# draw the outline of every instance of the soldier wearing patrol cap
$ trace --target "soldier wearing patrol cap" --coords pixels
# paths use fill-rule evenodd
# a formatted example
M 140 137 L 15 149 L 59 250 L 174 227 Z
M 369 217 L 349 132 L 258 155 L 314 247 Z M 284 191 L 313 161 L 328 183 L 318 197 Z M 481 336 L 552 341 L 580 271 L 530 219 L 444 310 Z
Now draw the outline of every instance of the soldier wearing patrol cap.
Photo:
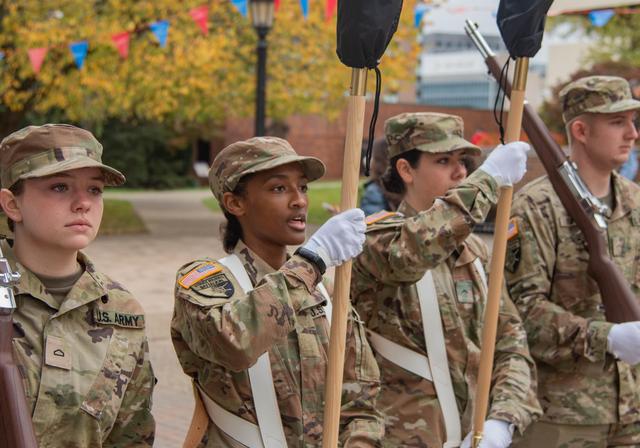
M 537 364 L 539 375 L 538 394 L 545 413 L 540 421 L 531 426 L 518 446 L 532 447 L 549 446 L 577 447 L 640 446 L 640 327 L 640 322 L 613 324 L 606 321 L 598 286 L 588 272 L 588 254 L 583 235 L 566 211 L 548 179 L 544 176 L 530 183 L 517 193 L 513 208 L 512 233 L 508 242 L 506 276 L 511 295 L 523 318 L 532 354 Z M 638 135 L 634 122 L 640 102 L 633 99 L 627 81 L 619 77 L 591 76 L 569 83 L 560 93 L 564 119 L 571 147 L 571 157 L 590 192 L 608 206 L 606 237 L 611 258 L 618 266 L 636 294 L 640 296 L 640 268 L 638 264 L 640 233 L 640 187 L 616 173 L 615 169 L 625 162 Z
M 106 185 L 120 185 L 126 180 L 121 173 L 101 162 L 102 146 L 90 132 L 70 125 L 49 124 L 27 127 L 11 134 L 0 143 L 0 203 L 13 231 L 13 240 L 3 240 L 0 247 L 13 269 L 22 275 L 15 289 L 17 308 L 14 313 L 14 356 L 24 378 L 23 383 L 39 447 L 153 446 L 155 423 L 150 411 L 154 377 L 149 359 L 143 308 L 124 287 L 99 271 L 81 251 L 93 241 L 98 231 L 103 211 L 102 191 Z
M 390 165 L 384 179 L 387 188 L 404 196 L 397 213 L 382 213 L 369 217 L 364 250 L 354 261 L 351 298 L 364 321 L 381 370 L 382 384 L 379 406 L 386 415 L 385 447 L 409 446 L 450 447 L 470 445 L 469 435 L 479 365 L 482 324 L 487 292 L 485 270 L 489 252 L 483 242 L 471 234 L 474 224 L 482 222 L 495 202 L 499 184 L 518 182 L 526 171 L 526 143 L 518 142 L 496 148 L 479 169 L 467 178 L 467 158 L 481 154 L 479 148 L 464 139 L 462 119 L 456 116 L 434 113 L 407 113 L 390 118 L 384 125 L 389 149 Z M 535 376 L 522 325 L 514 306 L 505 293 L 501 306 L 490 407 L 482 447 L 509 447 L 514 429 L 521 431 L 541 412 L 535 394 Z
M 290 256 L 286 246 L 304 244 L 308 203 L 307 184 L 323 175 L 326 168 L 319 159 L 298 155 L 286 140 L 273 137 L 258 137 L 228 145 L 215 159 L 209 173 L 210 186 L 227 219 L 222 243 L 229 255 L 221 259 L 202 259 L 187 263 L 178 271 L 175 293 L 175 311 L 171 326 L 173 343 L 183 369 L 193 380 L 197 391 L 196 398 L 204 403 L 209 423 L 203 426 L 207 436 L 196 432 L 188 434 L 189 447 L 201 442 L 206 447 L 316 447 L 322 444 L 324 393 L 328 353 L 330 301 L 321 281 L 325 268 L 338 265 L 358 254 L 364 241 L 364 213 L 358 209 L 349 210 L 333 217 L 315 232 L 308 242 Z M 359 319 L 353 318 L 348 322 L 340 430 L 340 446 L 379 447 L 383 432 L 382 416 L 374 407 L 379 388 L 379 372 Z

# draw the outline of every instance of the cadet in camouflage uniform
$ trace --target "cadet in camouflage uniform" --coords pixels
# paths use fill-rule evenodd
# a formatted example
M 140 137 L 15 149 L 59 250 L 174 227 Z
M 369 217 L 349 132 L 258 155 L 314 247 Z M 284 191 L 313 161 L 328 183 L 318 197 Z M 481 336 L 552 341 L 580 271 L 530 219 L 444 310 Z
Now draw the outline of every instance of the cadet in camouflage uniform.
M 427 354 L 421 307 L 416 284 L 431 269 L 437 297 L 435 307 L 440 310 L 448 365 L 463 436 L 470 431 L 480 355 L 480 344 L 486 292 L 483 266 L 488 260 L 487 248 L 481 240 L 471 234 L 474 224 L 482 222 L 496 200 L 498 179 L 502 182 L 517 182 L 525 172 L 527 144 L 518 142 L 495 149 L 482 166 L 465 180 L 467 157 L 480 154 L 480 149 L 463 139 L 463 125 L 460 117 L 433 113 L 411 113 L 391 117 L 384 125 L 389 148 L 390 166 L 383 179 L 387 188 L 405 195 L 397 213 L 384 213 L 370 218 L 364 250 L 354 263 L 351 293 L 356 308 L 370 331 L 370 340 L 375 349 L 375 334 L 423 356 Z M 523 327 L 513 304 L 505 294 L 501 306 L 490 407 L 482 447 L 508 447 L 514 429 L 523 430 L 540 411 L 535 395 L 535 377 Z M 385 446 L 440 447 L 450 438 L 446 432 L 441 404 L 433 382 L 404 369 L 375 350 L 382 377 L 382 389 L 378 403 L 386 416 Z M 469 436 L 462 445 L 469 446 Z M 435 326 L 428 331 L 438 331 Z
M 225 148 L 215 159 L 209 173 L 210 186 L 228 221 L 222 235 L 225 250 L 238 257 L 254 288 L 249 294 L 244 292 L 238 279 L 221 260 L 203 259 L 187 263 L 177 273 L 175 312 L 171 327 L 173 343 L 184 372 L 195 380 L 203 393 L 205 403 L 211 400 L 225 410 L 254 424 L 258 421 L 248 370 L 267 351 L 281 422 L 288 447 L 317 447 L 322 443 L 324 394 L 328 352 L 329 326 L 325 311 L 326 299 L 318 288 L 325 267 L 340 264 L 360 252 L 364 241 L 364 213 L 356 208 L 333 217 L 319 229 L 303 247 L 292 256 L 287 255 L 287 246 L 304 243 L 307 208 L 307 183 L 324 175 L 324 165 L 316 158 L 298 156 L 286 140 L 273 137 L 259 137 L 235 143 Z M 362 326 L 351 318 L 348 323 L 340 429 L 340 446 L 359 447 L 379 446 L 383 433 L 382 415 L 375 409 L 375 400 L 379 391 L 379 371 Z M 219 424 L 209 410 L 211 419 L 202 447 L 244 447 Z
M 640 446 L 640 370 L 632 365 L 640 361 L 640 322 L 616 325 L 606 322 L 597 284 L 588 273 L 588 254 L 583 235 L 563 207 L 548 178 L 545 176 L 530 183 L 518 192 L 513 207 L 512 235 L 508 241 L 506 277 L 511 295 L 523 318 L 532 354 L 537 364 L 539 376 L 538 394 L 544 411 L 543 417 L 526 432 L 521 446 L 603 447 L 608 446 Z M 640 103 L 632 98 L 628 83 L 623 78 L 594 76 L 571 82 L 560 93 L 564 119 L 571 144 L 571 157 L 590 191 L 610 207 L 606 234 L 611 258 L 620 268 L 635 293 L 640 294 L 640 268 L 638 261 L 640 234 L 640 188 L 613 171 L 625 161 L 637 137 L 634 121 Z
M 96 237 L 102 216 L 102 191 L 105 185 L 121 185 L 125 179 L 121 173 L 101 163 L 102 147 L 90 132 L 68 125 L 49 125 L 29 126 L 6 137 L 0 144 L 0 202 L 13 230 L 14 240 L 2 240 L 1 249 L 13 268 L 22 275 L 14 290 L 17 304 L 14 314 L 14 354 L 21 373 L 39 447 L 151 447 L 154 441 L 155 423 L 150 411 L 154 377 L 149 359 L 143 308 L 124 287 L 99 271 L 81 251 Z

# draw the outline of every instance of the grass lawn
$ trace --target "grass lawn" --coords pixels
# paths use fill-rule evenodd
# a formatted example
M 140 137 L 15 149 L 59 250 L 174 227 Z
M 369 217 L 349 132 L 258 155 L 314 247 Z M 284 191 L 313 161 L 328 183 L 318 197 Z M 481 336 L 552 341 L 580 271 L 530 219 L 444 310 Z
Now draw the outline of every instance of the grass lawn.
M 101 235 L 118 235 L 127 234 L 146 233 L 147 231 L 143 221 L 135 211 L 130 201 L 118 199 L 104 199 L 104 210 L 103 217 L 99 233 Z
M 101 235 L 118 235 L 127 234 L 146 233 L 147 230 L 142 220 L 137 214 L 129 201 L 116 199 L 104 199 L 104 210 L 103 217 L 99 233 Z M 0 234 L 8 235 L 9 233 L 6 217 L 4 213 L 0 212 Z
M 312 224 L 322 225 L 332 215 L 322 207 L 323 203 L 338 205 L 340 201 L 340 195 L 341 181 L 317 181 L 309 184 L 309 188 L 308 193 L 310 202 L 307 221 Z M 214 211 L 220 211 L 217 201 L 212 197 L 204 199 L 204 204 Z

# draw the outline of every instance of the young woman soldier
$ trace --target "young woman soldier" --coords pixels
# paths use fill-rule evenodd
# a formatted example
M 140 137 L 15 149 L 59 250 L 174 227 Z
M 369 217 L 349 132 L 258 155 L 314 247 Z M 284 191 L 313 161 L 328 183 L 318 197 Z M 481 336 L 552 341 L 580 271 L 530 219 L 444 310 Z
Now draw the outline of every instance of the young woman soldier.
M 218 260 L 204 259 L 187 263 L 177 274 L 175 312 L 172 324 L 172 336 L 175 348 L 185 373 L 194 379 L 210 419 L 202 445 L 209 447 L 311 447 L 320 446 L 322 440 L 324 393 L 327 363 L 330 305 L 321 281 L 325 269 L 342 263 L 360 253 L 364 239 L 364 215 L 360 209 L 349 210 L 332 218 L 315 232 L 311 239 L 290 257 L 286 246 L 304 243 L 308 202 L 306 185 L 324 174 L 324 165 L 316 158 L 298 156 L 287 141 L 273 137 L 259 137 L 235 143 L 225 148 L 215 159 L 209 173 L 210 186 L 227 219 L 223 237 L 224 250 L 231 255 Z M 341 416 L 340 442 L 342 446 L 379 447 L 383 429 L 382 417 L 374 407 L 379 387 L 379 371 L 359 320 L 351 319 L 348 325 Z
M 354 262 L 351 298 L 370 331 L 369 336 L 381 368 L 382 385 L 379 406 L 386 415 L 385 446 L 442 447 L 459 446 L 463 435 L 469 431 L 479 364 L 481 334 L 486 295 L 485 265 L 487 261 L 487 247 L 471 233 L 474 223 L 482 222 L 496 198 L 498 182 L 516 183 L 526 172 L 526 144 L 519 142 L 496 148 L 476 173 L 466 178 L 466 158 L 480 153 L 480 149 L 463 139 L 462 120 L 455 116 L 432 113 L 412 113 L 393 117 L 384 124 L 389 148 L 390 166 L 383 179 L 387 189 L 405 195 L 397 213 L 381 213 L 368 218 L 367 238 L 363 252 Z M 540 411 L 535 395 L 534 371 L 521 322 L 508 296 L 504 295 L 501 306 L 490 407 L 481 447 L 502 448 L 509 446 L 514 428 L 522 431 Z M 470 445 L 468 436 L 462 446 Z
M 70 125 L 49 124 L 42 126 L 29 126 L 6 137 L 0 145 L 0 202 L 13 231 L 13 238 L 2 240 L 1 247 L 13 270 L 22 275 L 15 289 L 17 308 L 14 313 L 14 355 L 24 378 L 23 383 L 39 447 L 140 447 L 153 446 L 155 424 L 150 409 L 154 377 L 149 360 L 143 309 L 124 287 L 99 271 L 81 251 L 96 238 L 103 212 L 102 191 L 106 185 L 121 185 L 125 179 L 120 172 L 101 163 L 102 147 L 90 132 Z

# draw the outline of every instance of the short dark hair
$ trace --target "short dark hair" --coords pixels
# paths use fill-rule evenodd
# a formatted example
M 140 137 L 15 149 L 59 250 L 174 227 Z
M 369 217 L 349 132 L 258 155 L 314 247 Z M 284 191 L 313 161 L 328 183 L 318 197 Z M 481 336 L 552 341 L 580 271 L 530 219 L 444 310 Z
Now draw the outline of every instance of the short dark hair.
M 389 164 L 381 179 L 385 188 L 392 193 L 403 194 L 405 193 L 406 189 L 404 182 L 399 174 L 397 170 L 397 163 L 399 159 L 406 159 L 410 166 L 415 169 L 423 152 L 415 149 L 402 153 L 390 159 Z

